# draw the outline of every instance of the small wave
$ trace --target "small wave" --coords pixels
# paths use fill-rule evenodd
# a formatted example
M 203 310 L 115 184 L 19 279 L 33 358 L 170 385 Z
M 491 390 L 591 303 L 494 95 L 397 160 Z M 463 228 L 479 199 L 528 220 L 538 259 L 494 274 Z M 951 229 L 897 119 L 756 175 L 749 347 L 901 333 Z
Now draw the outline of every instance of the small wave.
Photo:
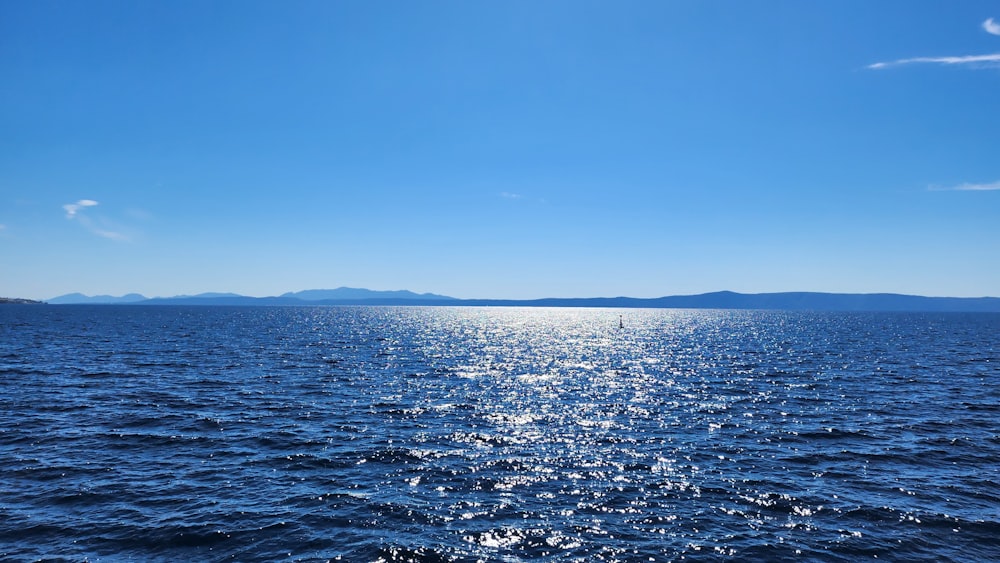
M 37 319 L 8 335 L 18 355 L 0 365 L 0 471 L 4 477 L 0 524 L 0 558 L 162 561 L 484 561 L 875 560 L 1000 560 L 996 463 L 1000 442 L 994 421 L 998 394 L 983 363 L 960 366 L 956 359 L 990 357 L 992 341 L 961 336 L 995 332 L 996 317 L 936 319 L 932 337 L 922 316 L 635 310 L 631 330 L 608 337 L 607 311 L 484 309 L 128 309 L 62 308 L 58 319 Z

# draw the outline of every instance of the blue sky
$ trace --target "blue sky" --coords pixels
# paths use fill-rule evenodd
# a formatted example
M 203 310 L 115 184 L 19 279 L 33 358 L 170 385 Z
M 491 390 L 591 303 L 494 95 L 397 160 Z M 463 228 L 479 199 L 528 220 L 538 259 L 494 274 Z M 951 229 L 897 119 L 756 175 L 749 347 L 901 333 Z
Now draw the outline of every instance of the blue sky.
M 1000 3 L 991 2 L 833 1 L 469 2 L 233 2 L 7 1 L 0 8 L 0 295 L 44 299 L 67 293 L 173 295 L 226 290 L 253 296 L 343 286 L 435 292 L 460 297 L 528 298 L 691 294 L 726 289 L 749 293 L 778 291 L 883 292 L 961 296 L 1000 295 L 1000 22 Z

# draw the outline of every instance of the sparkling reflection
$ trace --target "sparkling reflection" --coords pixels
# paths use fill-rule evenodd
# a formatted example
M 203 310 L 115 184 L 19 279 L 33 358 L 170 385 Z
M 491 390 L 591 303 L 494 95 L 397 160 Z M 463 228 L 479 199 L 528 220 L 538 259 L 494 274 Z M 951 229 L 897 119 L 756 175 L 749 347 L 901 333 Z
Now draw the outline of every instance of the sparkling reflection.
M 65 308 L 57 316 L 8 322 L 4 370 L 0 468 L 14 485 L 3 486 L 2 530 L 14 559 L 37 559 L 56 552 L 78 560 L 106 552 L 143 560 L 272 560 L 293 557 L 298 560 L 419 561 L 517 561 L 540 558 L 573 561 L 751 560 L 996 559 L 999 447 L 997 439 L 996 317 L 660 310 L 358 307 L 313 309 Z

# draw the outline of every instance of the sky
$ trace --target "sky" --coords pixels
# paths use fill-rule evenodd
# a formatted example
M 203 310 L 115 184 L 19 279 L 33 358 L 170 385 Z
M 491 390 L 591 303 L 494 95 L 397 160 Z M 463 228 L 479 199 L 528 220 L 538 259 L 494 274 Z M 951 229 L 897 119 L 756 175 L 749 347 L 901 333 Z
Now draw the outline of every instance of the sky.
M 749 293 L 790 291 L 883 292 L 938 296 L 1000 296 L 1000 2 L 895 0 L 651 1 L 209 1 L 5 0 L 0 12 L 0 296 L 45 299 L 68 293 L 162 296 L 224 291 L 256 296 L 341 286 L 437 293 L 461 298 L 648 297 L 727 290 Z

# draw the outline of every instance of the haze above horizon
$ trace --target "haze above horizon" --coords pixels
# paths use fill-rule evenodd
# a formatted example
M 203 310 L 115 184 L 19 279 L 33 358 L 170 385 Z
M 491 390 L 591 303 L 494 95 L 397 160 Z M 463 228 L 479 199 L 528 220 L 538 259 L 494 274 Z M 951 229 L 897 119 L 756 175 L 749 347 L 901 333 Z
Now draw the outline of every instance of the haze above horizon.
M 728 290 L 744 293 L 802 291 L 968 297 L 1000 295 L 1000 172 L 996 136 L 1000 128 L 1000 6 L 993 2 L 939 3 L 777 0 L 764 6 L 737 2 L 302 2 L 74 2 L 58 1 L 0 3 L 0 267 L 0 295 L 41 300 L 68 293 L 174 295 L 222 291 L 260 297 L 313 287 L 403 288 L 464 298 L 519 299 L 604 296 L 658 297 Z

